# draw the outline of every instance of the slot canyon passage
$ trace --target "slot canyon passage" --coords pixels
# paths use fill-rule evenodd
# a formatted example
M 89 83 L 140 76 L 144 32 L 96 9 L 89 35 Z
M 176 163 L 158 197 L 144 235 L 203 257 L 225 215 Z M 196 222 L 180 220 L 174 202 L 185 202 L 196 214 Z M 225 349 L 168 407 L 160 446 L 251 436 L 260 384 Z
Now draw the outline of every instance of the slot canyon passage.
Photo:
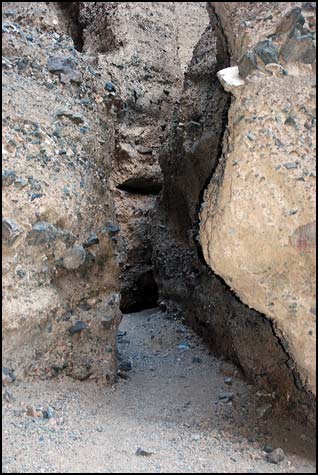
M 2 357 L 3 473 L 315 473 L 316 342 L 315 263 L 316 242 L 315 73 L 316 2 L 2 2 L 2 83 L 3 103 L 2 194 L 3 344 Z

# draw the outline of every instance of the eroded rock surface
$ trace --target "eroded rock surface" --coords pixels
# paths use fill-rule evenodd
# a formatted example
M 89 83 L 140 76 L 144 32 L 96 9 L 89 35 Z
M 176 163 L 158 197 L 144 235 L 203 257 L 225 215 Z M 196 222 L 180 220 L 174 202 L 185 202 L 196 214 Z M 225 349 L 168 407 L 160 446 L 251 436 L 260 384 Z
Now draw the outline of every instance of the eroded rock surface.
M 165 129 L 172 119 L 173 107 L 182 89 L 184 71 L 191 58 L 193 49 L 209 21 L 205 2 L 104 2 L 80 2 L 80 22 L 83 29 L 84 46 L 83 50 L 86 55 L 97 55 L 96 69 L 105 79 L 105 94 L 107 106 L 115 122 L 116 130 L 116 144 L 112 165 L 111 184 L 120 231 L 118 238 L 120 253 L 120 277 L 122 298 L 121 305 L 124 311 L 157 305 L 157 288 L 153 275 L 151 257 L 151 241 L 149 235 L 150 215 L 162 186 L 162 174 L 158 160 Z
M 272 320 L 274 328 L 289 355 L 293 358 L 304 385 L 315 393 L 316 378 L 315 373 L 315 277 L 316 273 L 315 192 L 316 188 L 315 95 L 314 53 L 315 19 L 312 9 L 299 3 L 257 3 L 251 8 L 249 4 L 233 2 L 229 4 L 211 2 L 211 7 L 217 15 L 228 42 L 232 69 L 237 66 L 244 79 L 239 84 L 232 79 L 233 75 L 220 74 L 223 85 L 232 95 L 227 132 L 223 145 L 222 157 L 205 194 L 201 214 L 200 239 L 205 259 L 216 274 L 220 275 L 242 301 L 250 307 L 263 313 Z
M 180 316 L 193 326 L 210 344 L 214 351 L 235 361 L 249 379 L 275 393 L 277 401 L 288 403 L 302 400 L 302 386 L 291 354 L 287 353 L 280 339 L 275 334 L 271 321 L 264 315 L 245 305 L 235 295 L 205 264 L 204 257 L 208 260 L 204 239 L 203 241 L 204 258 L 199 241 L 199 212 L 202 204 L 202 216 L 211 212 L 210 202 L 202 202 L 204 190 L 212 177 L 221 187 L 223 162 L 218 163 L 222 152 L 222 139 L 227 136 L 228 109 L 231 101 L 229 92 L 234 88 L 239 88 L 245 85 L 235 64 L 230 62 L 227 40 L 218 16 L 211 14 L 212 28 L 208 28 L 195 49 L 189 70 L 185 77 L 184 87 L 180 101 L 180 107 L 176 107 L 173 124 L 166 133 L 166 145 L 163 149 L 160 158 L 164 179 L 162 196 L 154 215 L 152 230 L 153 256 L 161 304 Z M 226 93 L 217 76 L 219 72 L 232 66 L 235 70 Z M 224 259 L 224 252 L 220 247 L 216 257 L 221 264 Z M 251 121 L 248 142 L 253 143 L 253 125 Z M 302 242 L 303 230 L 293 241 Z M 245 103 L 241 109 L 242 121 L 247 107 Z M 227 231 L 231 232 L 233 225 L 227 222 Z M 245 206 L 254 205 L 251 198 Z M 255 175 L 259 171 L 255 165 Z M 232 147 L 233 157 L 236 151 Z M 268 88 L 267 95 L 272 94 Z M 250 239 L 254 239 L 251 232 Z
M 2 247 L 3 255 L 3 360 L 5 366 L 15 371 L 18 378 L 29 376 L 49 377 L 64 373 L 78 379 L 94 378 L 106 382 L 114 380 L 115 371 L 115 333 L 120 320 L 118 270 L 116 247 L 110 228 L 117 226 L 109 185 L 110 162 L 114 146 L 114 127 L 103 101 L 104 85 L 93 73 L 91 67 L 75 49 L 71 38 L 66 34 L 58 7 L 51 3 L 5 2 L 3 10 L 3 171 L 2 175 L 3 189 Z M 102 323 L 106 316 L 113 323 L 106 328 Z

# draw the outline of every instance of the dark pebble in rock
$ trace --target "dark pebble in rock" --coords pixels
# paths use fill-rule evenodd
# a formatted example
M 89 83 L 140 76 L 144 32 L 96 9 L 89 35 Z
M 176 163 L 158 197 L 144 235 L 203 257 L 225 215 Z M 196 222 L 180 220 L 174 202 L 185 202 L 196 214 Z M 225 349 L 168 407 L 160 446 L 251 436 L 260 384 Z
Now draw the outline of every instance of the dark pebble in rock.
M 109 92 L 115 92 L 116 90 L 116 89 L 113 83 L 111 82 L 106 82 L 104 87 L 106 91 L 107 90 Z
M 119 364 L 118 369 L 121 371 L 131 371 L 132 367 L 131 363 L 128 361 L 123 361 Z
M 110 329 L 112 325 L 114 320 L 112 316 L 108 316 L 104 317 L 101 321 L 101 323 L 105 329 L 109 330 Z
M 280 55 L 282 59 L 286 62 L 300 62 L 306 64 L 311 64 L 315 62 L 316 56 L 316 49 L 313 38 L 311 34 L 307 34 L 303 35 L 296 29 L 293 35 L 286 40 L 282 47 L 280 51 Z
M 20 178 L 19 178 L 14 181 L 14 186 L 18 189 L 24 188 L 24 187 L 28 185 L 28 181 L 24 179 Z
M 111 236 L 116 234 L 118 233 L 120 229 L 119 226 L 110 222 L 109 222 L 102 228 L 102 232 L 105 233 L 107 233 L 111 235 Z
M 91 104 L 91 99 L 87 97 L 88 98 L 84 98 L 80 100 L 80 102 L 81 104 L 86 106 Z
M 143 155 L 152 154 L 153 152 L 152 148 L 140 146 L 138 146 L 137 149 L 138 153 L 142 154 Z
M 68 118 L 72 121 L 77 124 L 84 123 L 85 121 L 84 117 L 79 113 L 76 112 L 74 113 L 70 111 L 66 110 L 60 110 L 55 113 L 56 117 L 62 117 L 64 116 Z
M 202 359 L 200 357 L 196 357 L 196 356 L 192 358 L 192 363 L 198 363 L 198 364 L 202 363 Z
M 32 230 L 28 233 L 27 237 L 27 241 L 29 245 L 38 245 L 47 243 L 52 241 L 56 238 L 59 233 L 57 229 L 51 224 L 43 221 L 38 221 L 33 225 Z
M 99 239 L 96 234 L 92 234 L 89 239 L 83 243 L 83 247 L 86 248 L 90 247 L 99 243 Z
M 304 24 L 305 20 L 301 13 L 301 8 L 297 7 L 295 7 L 287 12 L 276 28 L 276 34 L 278 35 L 282 34 L 287 33 L 292 30 L 297 26 L 301 28 Z
M 267 462 L 275 464 L 279 464 L 281 462 L 285 459 L 285 455 L 282 449 L 280 448 L 278 448 L 269 453 L 267 453 L 266 458 Z
M 305 10 L 316 10 L 317 5 L 316 2 L 305 2 L 303 3 L 302 4 L 302 8 Z
M 268 444 L 265 444 L 264 448 L 263 446 L 263 451 L 267 453 L 269 453 L 273 452 L 273 448 Z
M 257 63 L 254 52 L 252 51 L 247 51 L 240 59 L 238 62 L 239 73 L 240 75 L 243 79 L 245 78 L 255 70 L 258 69 Z
M 44 197 L 43 193 L 32 193 L 31 197 L 30 198 L 31 201 L 35 201 L 34 200 L 42 197 L 43 195 Z
M 288 162 L 290 163 L 285 163 L 283 164 L 286 169 L 294 169 L 298 168 L 298 166 L 296 162 Z
M 87 328 L 87 326 L 84 322 L 80 321 L 77 321 L 74 325 L 69 328 L 69 331 L 70 335 L 75 335 L 73 334 L 79 333 L 85 329 Z
M 49 406 L 47 409 L 47 410 L 42 411 L 43 415 L 44 420 L 45 419 L 49 419 L 53 418 L 54 414 L 54 413 L 53 409 Z
M 139 448 L 137 449 L 135 454 L 138 456 L 150 456 L 154 453 L 145 450 L 141 448 Z
M 2 174 L 2 186 L 10 186 L 15 181 L 16 177 L 16 172 L 12 170 L 8 170 L 10 171 L 3 171 Z
M 219 396 L 219 400 L 226 403 L 232 401 L 234 398 L 234 393 L 221 393 Z
M 278 50 L 276 46 L 271 40 L 266 40 L 258 42 L 254 49 L 255 52 L 265 64 L 274 63 L 278 63 Z
M 12 393 L 6 388 L 5 388 L 2 394 L 3 400 L 6 402 L 11 403 L 9 402 L 14 402 L 15 400 L 15 399 Z
M 294 118 L 290 116 L 285 120 L 284 124 L 287 125 L 294 127 L 296 126 L 296 122 Z
M 49 72 L 54 73 L 62 73 L 66 74 L 70 72 L 70 71 L 74 71 L 77 67 L 77 66 L 76 62 L 72 56 L 55 56 L 48 59 L 47 65 Z
M 9 246 L 13 245 L 13 244 L 16 240 L 24 231 L 16 222 L 11 219 L 7 218 L 2 218 L 2 241 Z
M 14 382 L 16 378 L 15 372 L 6 367 L 2 367 L 2 383 L 5 384 Z
M 119 369 L 117 373 L 120 378 L 126 380 L 129 378 L 126 372 L 120 370 Z

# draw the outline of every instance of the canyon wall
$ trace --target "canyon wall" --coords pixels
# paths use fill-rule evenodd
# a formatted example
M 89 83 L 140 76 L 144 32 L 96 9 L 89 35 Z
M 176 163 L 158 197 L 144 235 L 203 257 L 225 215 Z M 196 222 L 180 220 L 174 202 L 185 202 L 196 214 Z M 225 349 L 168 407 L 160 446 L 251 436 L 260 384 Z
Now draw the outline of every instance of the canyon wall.
M 114 148 L 114 128 L 103 99 L 104 85 L 92 67 L 74 47 L 59 8 L 52 3 L 6 2 L 3 7 L 2 31 L 3 35 L 2 65 L 3 109 L 2 229 L 3 307 L 3 366 L 16 377 L 34 376 L 44 378 L 64 373 L 78 379 L 92 378 L 106 382 L 113 381 L 116 369 L 115 346 L 115 335 L 121 316 L 119 308 L 119 270 L 116 257 L 116 218 L 109 183 L 111 160 Z
M 310 4 L 291 3 L 283 2 L 278 4 L 258 3 L 251 9 L 249 4 L 241 3 L 222 4 L 211 2 L 211 14 L 218 17 L 228 43 L 231 54 L 231 67 L 219 73 L 220 80 L 232 97 L 221 160 L 205 194 L 201 215 L 201 228 L 200 239 L 205 259 L 214 272 L 222 277 L 240 299 L 250 307 L 264 313 L 273 323 L 274 331 L 284 342 L 287 352 L 292 355 L 301 377 L 302 383 L 315 393 L 316 376 L 315 353 L 316 342 L 315 333 L 316 309 L 315 279 L 316 273 L 316 149 L 315 126 L 315 12 Z
M 100 2 L 96 3 L 84 2 L 80 4 L 80 22 L 83 33 L 84 52 L 88 55 L 96 55 L 96 68 L 107 81 L 107 106 L 113 118 L 116 130 L 114 155 L 112 161 L 111 188 L 120 230 L 119 238 L 120 258 L 121 308 L 125 311 L 137 310 L 141 308 L 156 306 L 158 297 L 156 283 L 153 276 L 151 257 L 151 242 L 149 236 L 149 217 L 162 186 L 162 175 L 158 159 L 164 131 L 172 118 L 173 105 L 178 98 L 182 89 L 184 71 L 191 58 L 193 49 L 209 21 L 205 2 L 164 2 Z
M 238 45 L 250 46 L 245 31 L 252 25 L 251 18 L 263 24 L 277 25 L 283 16 L 283 11 L 292 7 L 288 3 L 277 8 L 246 2 L 235 8 L 225 1 L 210 9 L 211 24 L 195 49 L 189 70 L 185 78 L 180 104 L 176 106 L 173 121 L 166 133 L 160 159 L 164 180 L 162 195 L 153 216 L 152 231 L 153 257 L 161 304 L 193 326 L 209 343 L 214 351 L 235 361 L 249 380 L 256 382 L 276 394 L 276 400 L 288 404 L 302 401 L 307 389 L 313 389 L 302 372 L 304 360 L 314 361 L 314 349 L 311 342 L 300 359 L 289 343 L 287 337 L 264 305 L 253 305 L 243 296 L 248 292 L 251 296 L 255 291 L 257 270 L 253 275 L 252 267 L 262 260 L 267 229 L 259 223 L 256 227 L 262 235 L 258 236 L 254 226 L 246 226 L 246 215 L 252 222 L 255 218 L 253 210 L 259 198 L 261 209 L 266 210 L 266 225 L 273 230 L 286 224 L 282 221 L 274 223 L 274 217 L 279 215 L 280 204 L 273 214 L 274 198 L 270 207 L 266 205 L 274 187 L 269 177 L 265 180 L 263 167 L 271 168 L 268 148 L 270 142 L 263 137 L 258 142 L 257 129 L 267 137 L 273 127 L 281 126 L 280 141 L 278 136 L 275 146 L 282 150 L 284 141 L 289 140 L 294 127 L 282 116 L 277 120 L 270 107 L 279 96 L 281 101 L 288 100 L 285 93 L 287 81 L 294 82 L 278 65 L 257 66 L 257 74 L 268 81 L 267 87 L 254 93 L 251 85 L 247 86 L 243 102 L 235 102 L 233 89 L 236 84 L 244 81 L 238 72 L 226 82 L 220 71 L 228 71 L 240 61 L 241 74 L 245 75 L 248 63 Z M 313 190 L 315 175 L 311 156 L 313 148 L 313 97 L 311 65 L 307 64 L 298 68 L 310 75 L 303 84 L 301 103 L 298 89 L 290 99 L 287 115 L 294 115 L 303 103 L 304 109 L 294 125 L 300 129 L 294 137 L 289 153 L 297 146 L 294 152 L 297 161 L 304 161 L 304 174 L 287 184 L 295 189 L 297 185 L 304 191 L 293 196 L 293 202 L 284 202 L 284 214 L 295 224 L 301 206 L 303 220 L 299 225 L 313 222 Z M 299 340 L 314 342 L 314 326 L 312 238 L 313 232 L 312 225 L 293 234 L 297 224 L 292 231 L 293 250 L 303 239 L 303 233 L 308 231 L 308 252 L 298 261 L 296 249 L 283 277 L 275 258 L 280 251 L 269 233 L 266 257 L 267 261 L 273 256 L 273 273 L 280 274 L 282 283 L 293 282 L 300 267 L 307 277 L 300 283 L 310 318 L 301 317 Z M 240 167 L 249 162 L 250 166 L 249 176 L 255 185 L 254 189 L 241 178 L 244 195 L 244 205 L 239 199 L 234 210 L 231 200 L 237 191 L 233 186 L 234 176 L 243 175 Z M 296 172 L 292 167 L 293 157 L 286 158 L 282 153 L 280 170 L 274 171 L 282 184 L 290 178 L 283 173 Z M 235 137 L 235 145 L 231 142 L 232 122 L 246 124 L 246 141 L 239 133 Z M 256 28 L 250 32 L 254 43 L 263 40 L 264 32 Z M 258 128 L 261 104 L 267 107 L 265 122 Z M 230 167 L 225 146 L 229 142 L 233 163 Z M 294 304 L 288 309 L 293 316 L 297 308 Z M 292 287 L 280 289 L 286 293 L 294 291 Z M 279 78 L 288 78 L 278 88 Z M 226 166 L 229 170 L 226 181 L 223 172 Z M 307 22 L 311 22 L 311 14 L 308 9 Z M 280 44 L 287 41 L 285 32 Z M 228 211 L 227 221 L 224 220 L 224 211 Z M 243 287 L 245 294 L 236 291 Z M 244 235 L 239 231 L 243 228 L 247 231 Z M 280 258 L 287 261 L 282 252 Z M 274 278 L 271 286 L 277 285 Z M 237 278 L 235 287 L 232 280 Z

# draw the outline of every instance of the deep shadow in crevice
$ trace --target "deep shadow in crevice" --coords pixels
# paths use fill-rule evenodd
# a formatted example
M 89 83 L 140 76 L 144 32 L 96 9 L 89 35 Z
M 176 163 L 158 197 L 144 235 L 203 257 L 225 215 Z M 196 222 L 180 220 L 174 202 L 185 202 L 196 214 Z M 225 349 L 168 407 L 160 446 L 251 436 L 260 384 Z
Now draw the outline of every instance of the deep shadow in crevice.
M 134 290 L 134 304 L 127 304 L 126 300 L 124 295 L 122 299 L 121 310 L 124 313 L 131 313 L 138 312 L 143 310 L 152 308 L 157 307 L 158 303 L 159 296 L 158 287 L 154 277 L 154 274 L 152 270 L 149 270 L 141 275 L 137 281 L 136 286 Z
M 55 2 L 67 26 L 68 33 L 73 40 L 75 49 L 81 53 L 83 49 L 83 29 L 79 22 L 79 2 Z
M 125 183 L 118 185 L 117 184 L 117 189 L 124 191 L 131 194 L 152 195 L 157 195 L 161 192 L 162 185 L 158 183 L 150 183 L 144 182 L 146 183 L 139 182 L 141 183 L 131 182 L 125 182 Z

